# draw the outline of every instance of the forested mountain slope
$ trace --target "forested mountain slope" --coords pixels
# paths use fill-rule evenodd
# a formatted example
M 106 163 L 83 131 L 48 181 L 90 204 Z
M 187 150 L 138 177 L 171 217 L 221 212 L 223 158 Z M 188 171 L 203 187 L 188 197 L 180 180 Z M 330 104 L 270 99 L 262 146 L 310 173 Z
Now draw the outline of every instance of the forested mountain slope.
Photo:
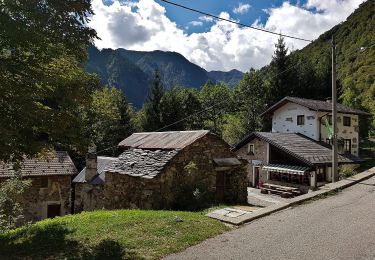
M 179 53 L 173 52 L 155 51 L 149 52 L 133 51 L 122 49 L 113 50 L 111 49 L 104 49 L 100 51 L 92 46 L 88 49 L 89 59 L 86 66 L 87 71 L 95 73 L 100 77 L 103 84 L 109 84 L 121 89 L 132 103 L 137 107 L 141 107 L 147 95 L 149 86 L 155 72 L 155 70 L 159 70 L 162 80 L 163 85 L 167 88 L 178 85 L 184 87 L 189 87 L 198 88 L 202 86 L 209 80 L 213 82 L 219 82 L 233 86 L 237 84 L 243 78 L 243 73 L 236 70 L 225 72 L 218 71 L 212 72 L 208 72 L 197 65 L 192 63 Z
M 301 50 L 291 54 L 297 56 L 299 60 L 306 62 L 311 62 L 314 66 L 316 72 L 322 63 L 330 62 L 331 56 L 331 43 L 332 35 L 334 35 L 337 46 L 337 66 L 340 101 L 350 106 L 364 109 L 375 115 L 375 0 L 369 0 L 363 4 L 348 17 L 346 21 L 334 27 L 330 30 L 321 35 L 318 39 Z M 372 124 L 375 125 L 375 120 Z

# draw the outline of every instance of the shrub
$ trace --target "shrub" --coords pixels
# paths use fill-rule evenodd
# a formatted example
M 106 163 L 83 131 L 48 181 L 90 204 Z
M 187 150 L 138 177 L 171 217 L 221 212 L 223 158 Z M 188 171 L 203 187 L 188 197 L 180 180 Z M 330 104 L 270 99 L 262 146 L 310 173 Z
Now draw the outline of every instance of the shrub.
M 353 169 L 347 166 L 343 166 L 339 168 L 339 178 L 341 179 L 345 179 L 350 177 L 358 173 Z
M 20 171 L 16 171 L 15 175 L 12 178 L 8 179 L 2 183 L 0 183 L 0 233 L 3 233 L 15 227 L 18 222 L 22 220 L 23 216 L 23 210 L 19 202 L 19 198 L 22 193 L 28 188 L 32 185 L 30 180 L 23 180 L 22 176 Z

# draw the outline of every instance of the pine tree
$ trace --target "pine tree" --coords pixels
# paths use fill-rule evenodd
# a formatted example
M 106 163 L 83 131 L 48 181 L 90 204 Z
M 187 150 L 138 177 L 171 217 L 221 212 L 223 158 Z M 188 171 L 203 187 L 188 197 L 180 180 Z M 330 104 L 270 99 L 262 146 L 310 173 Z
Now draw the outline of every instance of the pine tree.
M 162 84 L 160 74 L 158 70 L 155 70 L 154 77 L 147 99 L 142 109 L 143 118 L 141 124 L 144 131 L 154 131 L 158 129 L 163 127 L 161 115 L 161 101 L 165 91 Z
M 271 67 L 271 78 L 270 95 L 269 100 L 271 105 L 272 104 L 278 101 L 284 97 L 288 95 L 293 95 L 294 91 L 292 85 L 292 80 L 290 68 L 290 60 L 288 56 L 288 49 L 282 36 L 280 36 L 277 43 L 275 45 L 276 49 L 275 49 L 272 61 L 270 65 Z

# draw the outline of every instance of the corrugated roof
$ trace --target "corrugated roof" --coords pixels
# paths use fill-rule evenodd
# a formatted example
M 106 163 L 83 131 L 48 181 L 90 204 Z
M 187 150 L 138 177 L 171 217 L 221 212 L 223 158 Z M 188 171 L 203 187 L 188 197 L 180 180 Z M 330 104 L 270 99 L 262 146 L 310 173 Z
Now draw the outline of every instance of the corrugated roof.
M 36 158 L 30 159 L 25 158 L 21 165 L 21 169 L 23 176 L 38 176 L 61 175 L 73 175 L 77 174 L 77 170 L 73 162 L 67 152 L 63 151 L 58 151 L 56 152 L 52 152 L 40 158 Z M 13 168 L 12 164 L 8 163 L 4 164 L 0 164 L 0 177 L 9 177 L 13 176 L 15 172 Z
M 330 102 L 318 100 L 307 99 L 295 97 L 291 97 L 287 96 L 266 110 L 262 115 L 272 113 L 279 108 L 285 104 L 289 102 L 295 103 L 308 108 L 315 111 L 330 112 L 332 111 L 332 103 Z M 372 114 L 370 114 L 361 110 L 348 107 L 341 104 L 337 103 L 337 111 L 340 113 L 349 114 L 364 115 L 368 116 Z
M 209 130 L 199 130 L 197 131 L 180 131 L 158 132 L 153 132 L 135 133 L 130 136 L 119 143 L 118 147 L 125 148 L 131 148 L 154 149 L 182 149 L 208 134 L 209 134 Z
M 169 161 L 173 159 L 178 153 L 178 150 L 151 150 L 133 149 L 129 149 L 121 154 L 118 159 L 106 168 L 106 171 L 129 175 L 135 177 L 149 178 L 153 178 L 158 175 L 162 171 Z
M 242 147 L 255 137 L 257 137 L 269 143 L 275 147 L 287 153 L 305 163 L 309 165 L 320 164 L 326 164 L 332 162 L 332 150 L 305 136 L 301 134 L 291 133 L 258 132 L 254 132 L 241 141 L 241 142 L 234 147 L 235 151 Z M 362 161 L 359 158 L 352 155 L 349 158 L 339 154 L 339 163 L 354 163 Z
M 97 174 L 98 174 L 91 182 L 91 184 L 96 185 L 100 185 L 104 184 L 105 180 L 105 170 L 110 164 L 116 160 L 118 159 L 114 157 L 110 157 L 98 156 L 97 159 Z M 84 183 L 86 182 L 85 178 L 86 172 L 86 166 L 73 180 L 74 183 Z

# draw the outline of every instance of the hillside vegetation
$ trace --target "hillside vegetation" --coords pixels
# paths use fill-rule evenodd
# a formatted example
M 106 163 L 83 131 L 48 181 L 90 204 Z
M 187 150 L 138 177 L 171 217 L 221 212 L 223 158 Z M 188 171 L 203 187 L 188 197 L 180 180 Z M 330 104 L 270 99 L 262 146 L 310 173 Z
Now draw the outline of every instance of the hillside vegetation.
M 316 71 L 322 63 L 331 61 L 331 43 L 332 35 L 334 35 L 337 46 L 337 59 L 338 85 L 340 89 L 340 101 L 347 105 L 368 111 L 375 115 L 375 1 L 369 0 L 363 4 L 348 17 L 346 21 L 334 27 L 330 30 L 321 35 L 318 39 L 301 50 L 291 54 L 297 56 L 299 60 L 306 62 L 311 62 L 314 66 Z M 375 117 L 373 116 L 372 122 L 373 128 L 375 125 Z
M 210 237 L 220 234 L 228 229 L 223 223 L 206 217 L 202 212 L 151 211 L 139 210 L 117 210 L 115 211 L 101 211 L 89 212 L 44 220 L 31 225 L 16 229 L 7 234 L 0 235 L 0 259 L 98 259 L 158 259 L 165 255 L 182 250 Z

